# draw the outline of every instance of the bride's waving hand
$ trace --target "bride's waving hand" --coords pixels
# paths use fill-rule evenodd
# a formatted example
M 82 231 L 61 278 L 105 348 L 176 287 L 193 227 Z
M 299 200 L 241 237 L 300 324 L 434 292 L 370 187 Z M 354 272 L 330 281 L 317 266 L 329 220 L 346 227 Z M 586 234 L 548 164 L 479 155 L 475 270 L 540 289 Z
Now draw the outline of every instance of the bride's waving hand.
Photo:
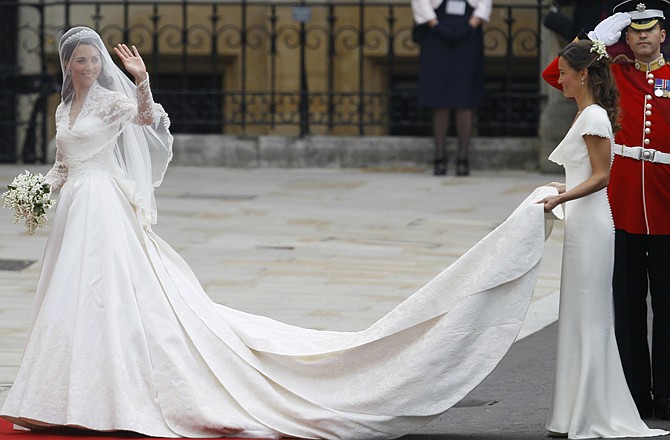
M 144 62 L 135 45 L 132 45 L 130 49 L 126 44 L 120 43 L 113 49 L 123 64 L 124 68 L 134 77 L 138 85 L 148 77 L 146 67 Z

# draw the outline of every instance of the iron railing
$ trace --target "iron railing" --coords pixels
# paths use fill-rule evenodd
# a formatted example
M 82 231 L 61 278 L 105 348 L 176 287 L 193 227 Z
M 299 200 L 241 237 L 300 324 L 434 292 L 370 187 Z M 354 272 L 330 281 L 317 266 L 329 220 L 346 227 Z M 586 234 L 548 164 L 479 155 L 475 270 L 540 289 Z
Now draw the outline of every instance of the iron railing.
M 63 31 L 74 25 L 86 25 L 98 31 L 109 48 L 121 41 L 137 45 L 149 67 L 154 95 L 170 114 L 173 132 L 304 135 L 311 134 L 357 134 L 426 135 L 430 133 L 430 116 L 416 105 L 417 59 L 418 49 L 411 39 L 411 12 L 408 1 L 400 3 L 333 1 L 314 3 L 283 1 L 184 1 L 166 0 L 144 1 L 32 0 L 0 3 L 0 51 L 0 161 L 42 161 L 45 156 L 45 146 L 54 128 L 50 125 L 58 98 L 60 76 L 56 46 Z M 536 135 L 540 101 L 539 56 L 542 0 L 524 4 L 495 4 L 492 19 L 485 27 L 486 65 L 486 100 L 477 116 L 478 135 Z

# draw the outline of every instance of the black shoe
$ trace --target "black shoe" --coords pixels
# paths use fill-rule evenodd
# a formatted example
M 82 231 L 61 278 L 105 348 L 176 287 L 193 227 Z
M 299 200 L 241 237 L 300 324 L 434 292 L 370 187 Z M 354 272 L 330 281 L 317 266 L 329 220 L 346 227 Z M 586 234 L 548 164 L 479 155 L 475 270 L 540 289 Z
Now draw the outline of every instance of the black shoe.
M 468 159 L 458 159 L 457 161 L 456 174 L 458 176 L 468 176 L 470 173 L 469 167 L 469 163 Z
M 664 420 L 670 420 L 670 397 L 660 396 L 654 398 L 654 417 Z
M 446 175 L 446 159 L 444 158 L 436 158 L 434 161 L 434 175 L 438 176 L 439 175 Z
M 654 406 L 650 394 L 644 394 L 633 394 L 632 396 L 637 408 L 641 418 L 645 419 L 650 418 L 654 416 Z

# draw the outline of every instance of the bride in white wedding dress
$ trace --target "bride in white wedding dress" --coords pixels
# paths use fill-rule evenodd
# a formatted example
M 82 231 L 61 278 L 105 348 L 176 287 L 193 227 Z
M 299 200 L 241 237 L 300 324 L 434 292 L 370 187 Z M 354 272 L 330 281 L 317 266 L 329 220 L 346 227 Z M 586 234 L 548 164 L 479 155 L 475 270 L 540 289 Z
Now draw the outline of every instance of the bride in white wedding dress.
M 159 437 L 206 437 L 232 435 L 237 437 L 384 438 L 404 435 L 452 406 L 490 373 L 517 336 L 534 287 L 545 238 L 543 208 L 533 203 L 540 195 L 530 196 L 510 219 L 455 264 L 369 328 L 358 332 L 317 331 L 295 327 L 212 303 L 185 262 L 150 229 L 157 216 L 152 191 L 160 182 L 172 152 L 166 113 L 152 101 L 146 69 L 138 53 L 123 46 L 115 48 L 124 65 L 136 80 L 137 88 L 115 67 L 98 34 L 87 28 L 73 28 L 64 35 L 59 47 L 64 77 L 61 103 L 57 110 L 57 161 L 46 178 L 61 195 L 52 220 L 37 290 L 31 328 L 18 374 L 0 414 L 22 426 L 65 425 L 100 430 L 128 430 Z
M 92 29 L 78 27 L 65 32 L 59 46 L 63 76 L 62 101 L 56 112 L 57 161 L 47 177 L 54 191 L 61 189 L 43 260 L 29 335 L 20 368 L 0 414 L 14 423 L 31 428 L 54 425 L 81 427 L 102 431 L 127 430 L 158 437 L 280 437 L 365 439 L 398 437 L 418 428 L 459 401 L 490 373 L 511 346 L 520 329 L 536 282 L 546 231 L 544 208 L 535 202 L 557 190 L 543 187 L 524 200 L 508 219 L 451 266 L 369 328 L 355 332 L 318 331 L 291 326 L 215 304 L 208 297 L 183 259 L 150 229 L 157 218 L 152 188 L 159 185 L 171 156 L 172 139 L 166 112 L 152 100 L 146 68 L 135 48 L 118 45 L 115 50 L 136 86 L 114 65 L 99 36 Z

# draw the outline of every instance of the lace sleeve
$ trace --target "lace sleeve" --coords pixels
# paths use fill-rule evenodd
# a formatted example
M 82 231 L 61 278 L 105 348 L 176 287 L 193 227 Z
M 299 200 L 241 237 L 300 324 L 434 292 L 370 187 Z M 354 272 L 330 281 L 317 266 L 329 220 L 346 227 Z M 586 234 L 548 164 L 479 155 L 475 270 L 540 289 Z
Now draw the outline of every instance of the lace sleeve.
M 139 125 L 152 125 L 154 121 L 154 108 L 155 106 L 149 83 L 149 77 L 148 74 L 146 79 L 137 85 L 137 109 L 138 113 L 133 122 Z
M 62 160 L 62 155 L 57 146 L 56 153 L 56 158 L 53 166 L 48 172 L 45 177 L 45 182 L 49 184 L 51 189 L 51 193 L 58 192 L 67 180 L 68 172 L 68 168 Z
M 119 112 L 125 109 L 127 118 L 120 122 L 131 122 L 123 125 L 115 152 L 116 159 L 121 167 L 125 178 L 135 183 L 134 200 L 140 208 L 144 226 L 149 226 L 157 221 L 157 212 L 154 194 L 154 188 L 160 185 L 168 165 L 172 157 L 172 150 L 173 138 L 169 130 L 170 123 L 168 115 L 160 104 L 153 101 L 148 77 L 134 88 L 135 102 L 128 94 L 118 101 Z

